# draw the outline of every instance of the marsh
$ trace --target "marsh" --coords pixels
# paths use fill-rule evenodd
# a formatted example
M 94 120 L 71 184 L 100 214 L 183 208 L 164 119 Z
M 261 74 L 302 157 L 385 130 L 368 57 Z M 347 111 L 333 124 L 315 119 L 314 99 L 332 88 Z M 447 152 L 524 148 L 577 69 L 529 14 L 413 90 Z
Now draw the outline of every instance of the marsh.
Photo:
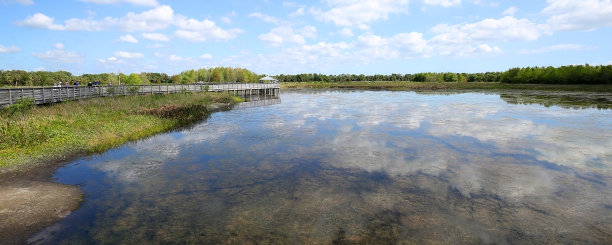
M 279 101 L 255 107 L 245 106 L 213 114 L 206 120 L 185 128 L 128 144 L 102 154 L 79 159 L 60 168 L 53 177 L 59 183 L 79 186 L 86 195 L 81 207 L 63 220 L 32 237 L 32 243 L 291 243 L 415 243 L 419 244 L 454 243 L 565 243 L 610 244 L 612 239 L 612 112 L 608 96 L 585 93 L 572 94 L 581 101 L 575 105 L 551 92 L 532 92 L 526 96 L 516 91 L 421 93 L 407 92 L 334 90 L 283 90 Z

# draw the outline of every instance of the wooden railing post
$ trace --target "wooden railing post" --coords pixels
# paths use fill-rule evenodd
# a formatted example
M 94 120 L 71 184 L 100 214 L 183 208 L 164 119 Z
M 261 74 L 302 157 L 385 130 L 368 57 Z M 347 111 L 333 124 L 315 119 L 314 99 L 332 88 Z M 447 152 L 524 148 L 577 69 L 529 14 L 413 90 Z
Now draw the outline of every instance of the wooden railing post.
M 9 105 L 13 104 L 12 103 L 12 89 L 9 88 Z

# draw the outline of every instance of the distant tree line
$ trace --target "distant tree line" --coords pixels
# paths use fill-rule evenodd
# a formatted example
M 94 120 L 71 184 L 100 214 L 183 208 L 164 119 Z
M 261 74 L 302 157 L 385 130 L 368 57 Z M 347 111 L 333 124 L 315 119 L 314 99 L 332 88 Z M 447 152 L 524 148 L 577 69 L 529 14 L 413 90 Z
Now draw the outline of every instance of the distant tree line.
M 81 85 L 86 85 L 90 83 L 98 82 L 103 85 L 112 84 L 129 84 L 133 85 L 144 84 L 177 83 L 182 84 L 193 83 L 198 81 L 207 82 L 257 82 L 260 76 L 246 69 L 241 68 L 221 67 L 193 70 L 184 71 L 177 75 L 170 76 L 164 73 L 145 72 L 139 73 L 133 73 L 128 75 L 121 73 L 84 74 L 76 76 L 66 71 L 48 72 L 50 71 L 41 71 L 29 72 L 21 70 L 0 70 L 0 86 L 50 86 L 60 83 L 66 83 L 73 84 L 77 82 Z
M 521 83 L 544 84 L 612 84 L 612 65 L 606 65 L 592 66 L 587 64 L 585 65 L 575 65 L 556 67 L 539 67 L 513 68 L 503 73 L 500 79 L 501 83 Z
M 343 82 L 366 81 L 403 81 L 426 82 L 495 82 L 499 80 L 501 72 L 487 72 L 485 73 L 474 73 L 470 74 L 466 73 L 427 73 L 405 74 L 377 75 L 366 75 L 362 74 L 358 75 L 352 74 L 328 75 L 323 74 L 311 73 L 291 75 L 286 75 L 282 74 L 274 77 L 282 82 Z
M 214 68 L 206 69 L 190 70 L 182 72 L 176 76 L 172 76 L 173 82 L 183 84 L 193 83 L 198 81 L 205 82 L 219 83 L 220 82 L 257 82 L 259 78 L 258 75 L 246 69 L 241 68 L 223 67 L 216 67 Z
M 492 82 L 515 83 L 574 84 L 612 84 L 612 65 L 602 66 L 604 65 L 594 66 L 587 65 L 579 65 L 556 67 L 540 67 L 512 68 L 505 72 L 467 73 L 426 73 L 379 75 L 350 74 L 330 75 L 311 73 L 288 75 L 282 74 L 274 77 L 281 82 L 342 82 L 365 81 L 401 81 L 424 82 Z M 242 68 L 220 67 L 205 69 L 189 70 L 170 76 L 164 73 L 157 73 L 149 72 L 126 74 L 105 73 L 97 74 L 84 74 L 76 77 L 69 72 L 63 71 L 52 72 L 44 71 L 28 72 L 21 70 L 0 70 L 0 86 L 50 86 L 60 82 L 72 84 L 77 81 L 82 85 L 92 82 L 99 82 L 103 84 L 118 84 L 120 80 L 122 84 L 148 84 L 171 83 L 186 84 L 200 81 L 205 82 L 256 82 L 262 76 Z

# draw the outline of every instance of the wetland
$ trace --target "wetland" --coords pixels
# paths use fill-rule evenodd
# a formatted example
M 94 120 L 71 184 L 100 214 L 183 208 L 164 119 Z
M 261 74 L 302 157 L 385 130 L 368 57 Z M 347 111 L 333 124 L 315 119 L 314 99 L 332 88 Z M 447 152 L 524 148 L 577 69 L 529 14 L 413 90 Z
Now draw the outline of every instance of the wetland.
M 95 244 L 172 243 L 246 244 L 252 243 L 295 244 L 402 244 L 545 243 L 612 244 L 612 99 L 609 93 L 532 91 L 484 91 L 432 92 L 293 89 L 282 91 L 280 98 L 247 102 L 228 111 L 216 112 L 203 121 L 169 132 L 126 144 L 103 153 L 79 158 L 64 165 L 53 174 L 53 180 L 62 185 L 80 187 L 85 196 L 79 208 L 57 223 L 32 236 L 27 242 L 36 244 L 61 243 Z

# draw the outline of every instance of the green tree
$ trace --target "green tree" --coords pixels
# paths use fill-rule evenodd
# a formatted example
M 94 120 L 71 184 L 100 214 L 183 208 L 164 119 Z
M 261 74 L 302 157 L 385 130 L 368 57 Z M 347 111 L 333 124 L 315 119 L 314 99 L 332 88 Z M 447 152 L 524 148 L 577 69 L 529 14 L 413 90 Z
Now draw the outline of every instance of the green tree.
M 122 83 L 128 85 L 138 85 L 142 84 L 142 81 L 138 74 L 134 73 L 132 73 L 124 80 L 122 80 Z

